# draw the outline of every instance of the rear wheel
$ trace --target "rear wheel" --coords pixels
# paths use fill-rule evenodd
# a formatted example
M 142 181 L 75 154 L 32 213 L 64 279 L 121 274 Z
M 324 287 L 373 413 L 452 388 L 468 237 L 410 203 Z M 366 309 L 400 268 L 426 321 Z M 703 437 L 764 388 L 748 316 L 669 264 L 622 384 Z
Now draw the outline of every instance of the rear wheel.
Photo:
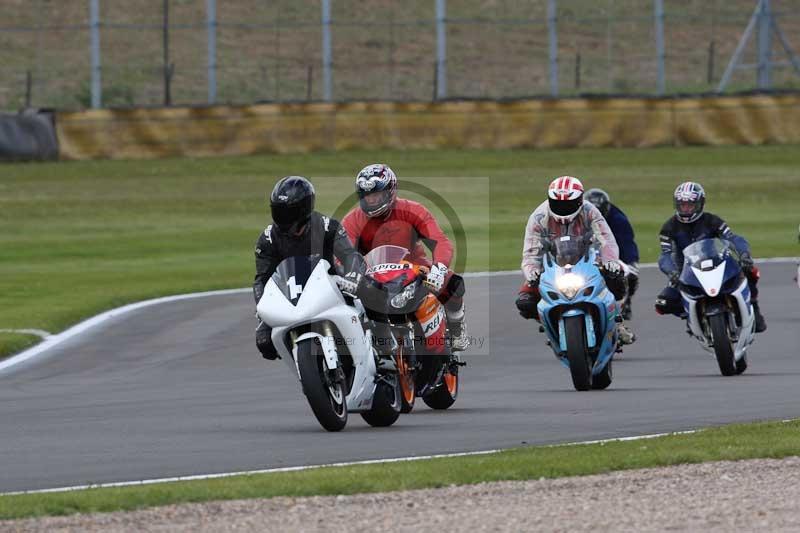
M 591 359 L 586 347 L 585 326 L 583 315 L 564 318 L 567 352 L 567 357 L 574 387 L 577 391 L 585 391 L 590 389 L 592 385 L 591 368 Z
M 613 376 L 612 366 L 613 358 L 607 362 L 605 367 L 597 374 L 592 377 L 591 384 L 592 389 L 598 390 L 605 389 L 611 384 Z
M 723 376 L 731 376 L 737 374 L 736 366 L 732 344 L 729 338 L 725 315 L 721 314 L 716 314 L 707 317 L 711 331 L 713 347 L 720 371 Z
M 384 427 L 391 426 L 399 417 L 401 410 L 401 397 L 397 380 L 393 377 L 389 378 L 387 377 L 377 383 L 375 391 L 371 410 L 366 412 L 361 413 L 362 418 L 370 425 L 376 427 Z
M 457 398 L 460 384 L 457 371 L 453 373 L 448 369 L 443 376 L 441 384 L 429 394 L 423 397 L 423 400 L 430 408 L 438 410 L 444 410 L 453 405 Z
M 339 431 L 345 427 L 348 415 L 346 403 L 346 396 L 342 380 L 334 381 L 330 379 L 326 361 L 318 338 L 302 340 L 297 345 L 297 360 L 303 391 L 315 416 L 324 429 L 331 431 Z

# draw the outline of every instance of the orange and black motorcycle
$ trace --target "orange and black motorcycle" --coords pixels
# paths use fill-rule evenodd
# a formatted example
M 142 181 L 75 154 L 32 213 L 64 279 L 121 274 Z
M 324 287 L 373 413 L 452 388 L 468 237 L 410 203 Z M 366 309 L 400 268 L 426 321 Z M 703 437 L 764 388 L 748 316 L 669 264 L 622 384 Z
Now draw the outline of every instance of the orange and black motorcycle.
M 402 412 L 407 413 L 413 409 L 416 397 L 420 397 L 432 409 L 448 409 L 455 401 L 459 391 L 459 367 L 464 365 L 452 351 L 444 308 L 436 296 L 427 289 L 423 282 L 427 274 L 427 267 L 409 262 L 410 252 L 402 246 L 384 245 L 374 249 L 365 256 L 367 270 L 360 297 L 374 326 L 373 332 L 377 350 L 382 353 L 391 353 L 398 368 L 402 399 Z

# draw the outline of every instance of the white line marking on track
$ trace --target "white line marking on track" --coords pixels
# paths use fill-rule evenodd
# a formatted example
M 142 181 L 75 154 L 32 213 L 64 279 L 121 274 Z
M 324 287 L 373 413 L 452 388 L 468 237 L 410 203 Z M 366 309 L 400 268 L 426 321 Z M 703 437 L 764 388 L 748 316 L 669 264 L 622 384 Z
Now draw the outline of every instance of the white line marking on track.
M 131 304 L 104 312 L 86 320 L 58 334 L 47 336 L 44 341 L 18 354 L 0 362 L 0 372 L 23 362 L 27 361 L 51 348 L 88 330 L 112 318 L 146 307 L 183 300 L 222 295 L 237 294 L 251 291 L 251 288 L 238 288 L 177 295 L 148 300 Z M 464 273 L 465 278 L 494 277 L 521 274 L 520 270 L 480 272 Z M 783 263 L 798 262 L 800 258 L 794 257 L 778 257 L 774 258 L 757 259 L 755 263 Z M 656 263 L 642 263 L 639 268 L 651 268 L 658 267 Z
M 475 456 L 492 454 L 515 449 L 496 449 L 477 451 L 382 459 L 301 466 L 223 473 L 206 474 L 110 483 L 92 484 L 35 490 L 0 493 L 0 496 L 76 491 L 93 489 L 138 486 L 162 483 L 215 479 L 228 477 L 300 471 L 334 467 L 342 467 L 417 461 L 433 459 Z M 584 441 L 547 445 L 543 447 L 577 446 L 652 439 L 665 436 L 691 434 L 702 430 L 689 430 L 685 431 L 670 432 Z M 790 422 L 790 419 L 782 422 Z
M 34 335 L 39 337 L 45 339 L 53 335 L 49 332 L 38 329 L 0 329 L 0 333 L 16 333 L 21 334 Z
M 241 293 L 253 290 L 248 288 L 242 288 L 193 293 L 164 297 L 138 302 L 110 310 L 88 319 L 58 334 L 46 337 L 44 341 L 18 354 L 0 362 L 0 372 L 20 363 L 24 362 L 65 341 L 83 333 L 91 328 L 101 324 L 112 318 L 120 316 L 139 309 L 165 303 L 212 296 Z

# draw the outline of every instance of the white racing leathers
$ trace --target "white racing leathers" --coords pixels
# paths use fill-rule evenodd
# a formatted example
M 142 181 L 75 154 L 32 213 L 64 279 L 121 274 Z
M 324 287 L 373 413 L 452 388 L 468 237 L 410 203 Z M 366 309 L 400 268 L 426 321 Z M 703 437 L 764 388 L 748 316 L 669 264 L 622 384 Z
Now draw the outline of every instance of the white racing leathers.
M 569 224 L 562 224 L 553 219 L 549 214 L 548 202 L 546 200 L 536 208 L 529 218 L 526 227 L 522 260 L 522 269 L 525 279 L 530 281 L 543 271 L 543 245 L 544 239 L 553 242 L 559 237 L 567 235 L 578 237 L 591 232 L 599 244 L 600 258 L 602 262 L 615 261 L 621 264 L 619 257 L 619 249 L 613 234 L 606 221 L 598 209 L 592 203 L 584 202 L 579 213 Z

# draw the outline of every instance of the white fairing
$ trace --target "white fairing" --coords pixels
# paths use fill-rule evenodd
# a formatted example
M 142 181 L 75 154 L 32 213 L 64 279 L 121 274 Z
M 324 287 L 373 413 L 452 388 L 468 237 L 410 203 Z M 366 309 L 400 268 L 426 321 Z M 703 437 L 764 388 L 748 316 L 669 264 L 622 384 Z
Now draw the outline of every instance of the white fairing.
M 692 270 L 708 296 L 718 296 L 722 285 L 726 263 L 722 262 L 715 269 L 705 271 L 692 267 Z
M 734 356 L 737 361 L 741 359 L 746 353 L 747 347 L 754 341 L 754 316 L 752 306 L 749 300 L 744 298 L 743 293 L 747 285 L 747 281 L 743 280 L 737 288 L 730 296 L 734 298 L 737 303 L 742 321 L 742 326 L 738 331 L 738 339 L 734 347 Z M 689 297 L 686 293 L 682 293 L 684 301 L 688 303 L 688 323 L 693 335 L 698 338 L 704 341 L 701 346 L 713 354 L 713 348 L 709 339 L 705 337 L 697 311 L 697 301 Z M 713 285 L 708 285 L 702 280 L 700 280 L 707 292 L 709 287 L 713 287 Z M 719 283 L 715 294 L 718 294 L 719 288 Z
M 342 337 L 336 338 L 329 332 L 323 335 L 324 327 L 300 334 L 295 341 L 318 337 L 323 348 L 328 368 L 332 369 L 340 366 L 337 347 L 346 345 L 352 357 L 354 366 L 354 378 L 347 399 L 348 411 L 357 412 L 370 410 L 375 389 L 374 379 L 376 370 L 371 331 L 362 328 L 363 307 L 357 299 L 355 307 L 347 305 L 333 278 L 328 273 L 331 264 L 322 259 L 316 266 L 301 293 L 296 306 L 287 299 L 271 278 L 266 285 L 263 295 L 257 306 L 258 317 L 272 329 L 272 340 L 279 354 L 299 378 L 297 363 L 297 349 L 288 333 L 301 326 L 329 321 L 335 325 Z

